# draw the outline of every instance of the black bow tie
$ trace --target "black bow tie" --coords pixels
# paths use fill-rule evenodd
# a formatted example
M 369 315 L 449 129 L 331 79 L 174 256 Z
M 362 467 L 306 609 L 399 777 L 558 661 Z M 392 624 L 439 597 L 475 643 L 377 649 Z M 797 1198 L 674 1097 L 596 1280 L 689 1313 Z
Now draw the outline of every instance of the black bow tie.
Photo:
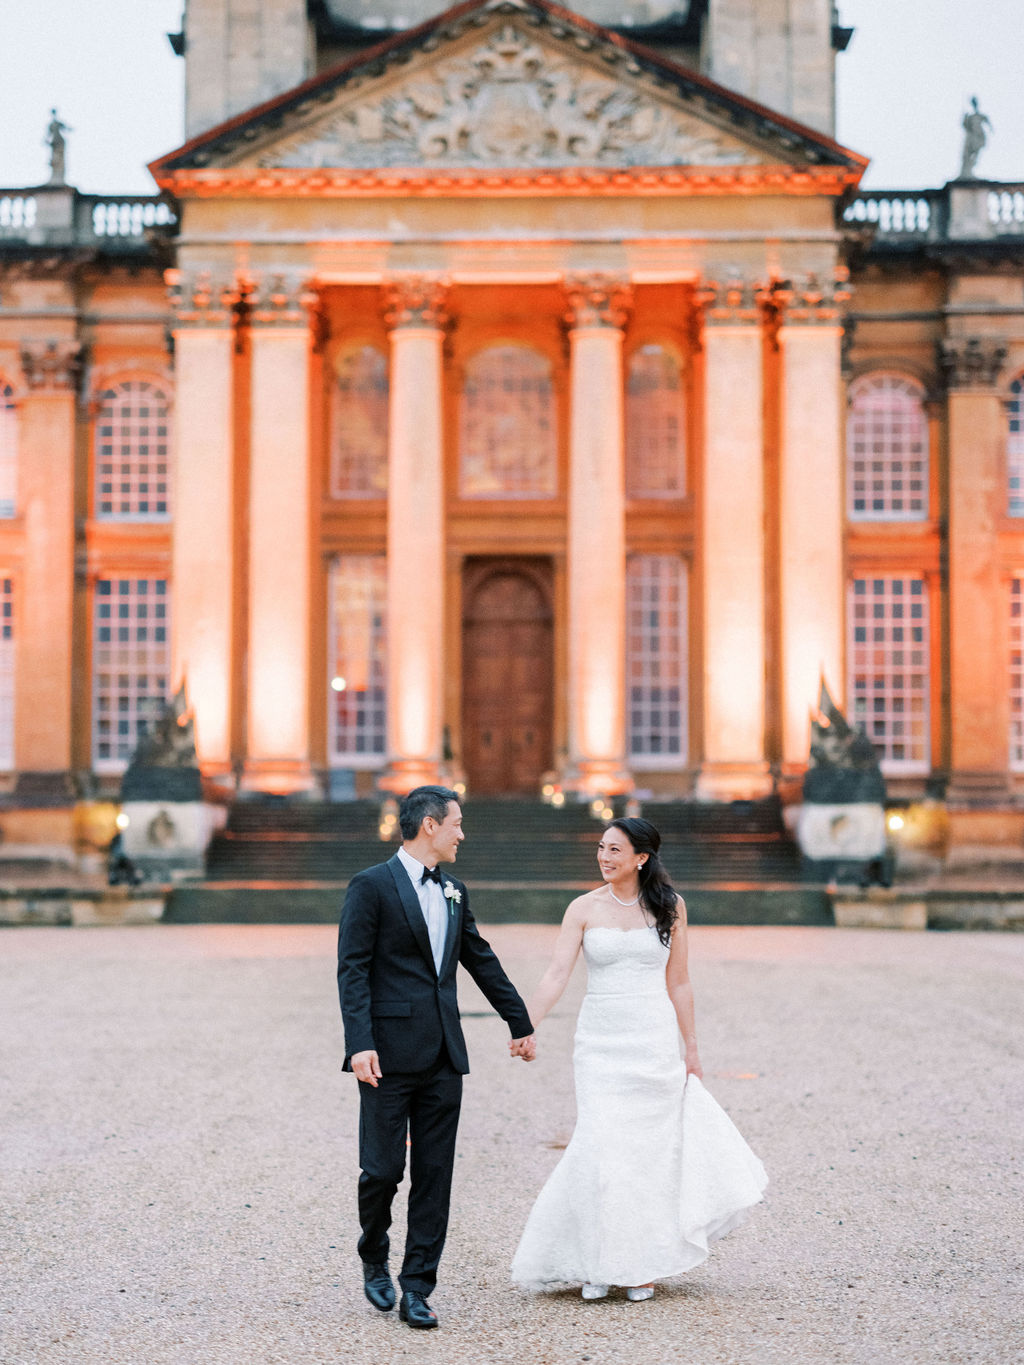
M 424 868 L 420 883 L 425 883 L 429 881 L 434 881 L 440 886 L 442 881 L 442 877 L 438 866 L 432 868 Z

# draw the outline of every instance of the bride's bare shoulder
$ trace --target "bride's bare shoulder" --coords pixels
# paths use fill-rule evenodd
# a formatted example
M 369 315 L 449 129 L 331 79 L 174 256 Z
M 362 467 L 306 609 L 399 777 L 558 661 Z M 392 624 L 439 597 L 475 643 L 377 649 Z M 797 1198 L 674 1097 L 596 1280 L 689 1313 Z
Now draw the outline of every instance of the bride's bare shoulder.
M 567 908 L 563 922 L 577 922 L 585 924 L 589 915 L 595 907 L 603 887 L 598 887 L 574 899 Z

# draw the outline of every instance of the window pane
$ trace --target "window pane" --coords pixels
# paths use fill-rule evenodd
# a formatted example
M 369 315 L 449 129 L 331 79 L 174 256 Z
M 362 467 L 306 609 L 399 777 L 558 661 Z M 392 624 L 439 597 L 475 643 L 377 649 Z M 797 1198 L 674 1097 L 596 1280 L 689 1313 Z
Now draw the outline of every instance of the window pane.
M 668 350 L 658 345 L 646 345 L 634 352 L 629 362 L 626 384 L 626 472 L 627 494 L 632 497 L 681 497 L 685 491 L 685 416 L 682 380 L 678 363 Z
M 18 420 L 13 388 L 0 380 L 0 518 L 10 518 L 16 516 L 17 504 L 18 448 Z
M 653 766 L 681 766 L 687 759 L 687 732 L 686 565 L 673 555 L 631 555 L 627 567 L 627 657 L 626 661 L 629 752 L 638 764 L 653 762 Z
M 170 512 L 170 439 L 167 395 L 155 383 L 129 380 L 104 392 L 97 424 L 100 440 L 96 446 L 94 496 L 96 517 L 103 520 L 160 521 L 168 519 Z
M 341 556 L 332 563 L 329 584 L 329 760 L 332 767 L 379 767 L 386 758 L 386 562 L 383 556 Z
M 386 357 L 373 347 L 365 346 L 343 356 L 337 365 L 337 377 L 333 394 L 330 475 L 330 496 L 337 498 L 381 498 L 386 495 L 387 481 L 388 405 L 389 380 Z
M 15 662 L 13 594 L 13 582 L 8 576 L 0 579 L 0 770 L 11 771 L 15 766 L 14 743 Z
M 535 498 L 553 496 L 557 489 L 557 435 L 550 365 L 544 356 L 521 345 L 493 346 L 474 356 L 467 366 L 460 410 L 460 495 L 469 498 Z
M 930 694 L 928 669 L 928 608 L 922 579 L 892 576 L 857 579 L 850 586 L 848 619 L 849 692 L 853 721 L 865 729 L 875 745 L 884 772 L 927 772 L 930 760 Z M 917 621 L 920 648 L 909 652 L 902 643 L 907 631 L 899 624 L 905 617 L 908 597 L 916 598 L 911 609 Z M 868 611 L 874 624 L 868 633 L 855 624 Z M 919 668 L 907 672 L 908 653 Z
M 1011 581 L 1009 635 L 1010 646 L 1009 669 L 1010 723 L 1010 768 L 1015 771 L 1024 771 L 1024 578 L 1016 577 Z
M 151 598 L 166 592 L 166 580 L 120 579 L 98 581 L 94 597 L 92 714 L 93 718 L 93 761 L 98 770 L 115 771 L 125 768 L 139 741 L 161 709 L 168 694 L 170 659 L 165 629 L 150 629 Z M 99 623 L 110 619 L 110 596 L 116 596 L 118 628 L 114 631 Z M 114 714 L 117 718 L 115 731 L 108 718 Z
M 910 380 L 896 375 L 869 375 L 854 381 L 847 424 L 848 514 L 854 520 L 914 521 L 927 517 L 928 433 L 921 388 Z
M 1010 387 L 1007 459 L 1007 499 L 1008 515 L 1012 517 L 1024 517 L 1024 376 L 1013 381 Z

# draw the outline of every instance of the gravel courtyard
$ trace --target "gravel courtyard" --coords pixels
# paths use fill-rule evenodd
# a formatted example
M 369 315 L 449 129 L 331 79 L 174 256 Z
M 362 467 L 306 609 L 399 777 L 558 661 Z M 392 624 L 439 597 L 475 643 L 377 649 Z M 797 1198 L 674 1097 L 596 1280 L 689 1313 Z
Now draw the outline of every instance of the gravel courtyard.
M 355 1252 L 356 1082 L 340 1073 L 342 1038 L 334 982 L 334 930 L 322 927 L 158 926 L 134 929 L 8 929 L 0 933 L 0 1360 L 5 1365 L 421 1365 L 626 1365 L 1024 1361 L 1024 1181 L 1022 1177 L 1024 936 L 911 934 L 795 928 L 691 929 L 691 953 L 706 1083 L 768 1166 L 768 1201 L 699 1268 L 637 1305 L 620 1294 L 586 1305 L 573 1293 L 531 1297 L 508 1284 L 507 1267 L 531 1201 L 572 1130 L 571 1039 L 582 974 L 539 1034 L 540 1055 L 532 1066 L 507 1058 L 504 1029 L 466 978 L 461 992 L 474 1071 L 466 1086 L 449 1241 L 433 1301 L 442 1330 L 419 1335 L 364 1302 Z M 555 929 L 506 925 L 487 934 L 525 995 L 542 973 Z

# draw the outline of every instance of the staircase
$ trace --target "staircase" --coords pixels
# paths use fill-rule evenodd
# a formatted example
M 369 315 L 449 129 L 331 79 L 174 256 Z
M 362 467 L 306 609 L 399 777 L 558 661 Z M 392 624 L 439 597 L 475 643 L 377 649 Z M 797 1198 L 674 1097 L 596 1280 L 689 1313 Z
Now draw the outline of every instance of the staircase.
M 205 880 L 174 889 L 164 919 L 290 922 L 330 922 L 338 920 L 346 882 L 360 869 L 388 859 L 399 844 L 380 840 L 378 801 L 336 803 L 247 801 L 232 806 L 226 828 L 215 836 L 208 851 Z M 801 883 L 799 854 L 784 829 L 777 800 L 714 805 L 678 802 L 648 804 L 644 812 L 663 834 L 662 856 L 674 883 L 685 897 L 692 922 L 741 923 L 832 923 L 824 888 Z M 585 805 L 573 804 L 558 808 L 530 800 L 472 798 L 465 805 L 466 838 L 454 869 L 469 886 L 476 918 L 490 922 L 527 921 L 557 922 L 571 897 L 597 884 L 596 847 L 602 827 Z

